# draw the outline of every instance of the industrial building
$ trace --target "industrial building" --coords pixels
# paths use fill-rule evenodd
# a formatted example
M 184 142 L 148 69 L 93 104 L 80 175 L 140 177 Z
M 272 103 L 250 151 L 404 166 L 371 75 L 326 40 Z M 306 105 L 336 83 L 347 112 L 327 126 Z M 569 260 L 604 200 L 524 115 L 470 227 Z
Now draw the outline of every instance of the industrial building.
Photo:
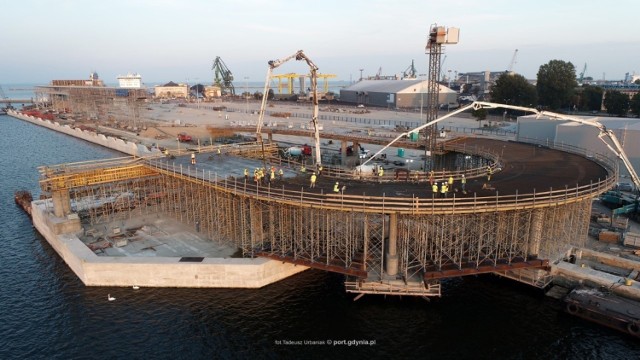
M 427 94 L 428 84 L 428 80 L 363 80 L 340 90 L 340 102 L 382 107 L 414 109 L 428 106 L 428 98 Z M 458 93 L 440 84 L 438 105 L 457 103 L 457 94 Z
M 553 120 L 546 118 L 537 118 L 533 115 L 518 117 L 517 140 L 530 142 L 531 138 L 540 144 L 553 143 L 560 143 L 579 147 L 590 151 L 594 153 L 607 154 L 611 152 L 598 137 L 599 131 L 596 127 L 580 124 L 575 122 Z M 640 119 L 634 118 L 604 117 L 599 117 L 598 121 L 614 132 L 633 166 L 636 170 L 640 168 L 640 132 Z M 586 116 L 575 116 L 586 120 L 593 118 Z M 627 173 L 623 165 L 619 171 L 623 174 Z
M 178 84 L 171 81 L 163 85 L 155 86 L 154 91 L 154 96 L 157 98 L 187 98 L 189 90 L 187 84 Z

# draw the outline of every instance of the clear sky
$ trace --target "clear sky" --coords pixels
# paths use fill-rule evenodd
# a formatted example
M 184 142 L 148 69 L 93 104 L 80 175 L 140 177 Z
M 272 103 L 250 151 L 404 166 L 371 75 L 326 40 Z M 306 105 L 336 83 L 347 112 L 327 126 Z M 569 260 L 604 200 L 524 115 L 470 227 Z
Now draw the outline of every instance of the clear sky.
M 251 82 L 264 81 L 268 60 L 283 58 L 300 49 L 319 66 L 321 73 L 337 74 L 340 80 L 358 80 L 362 68 L 364 76 L 373 75 L 381 68 L 383 75 L 401 74 L 414 60 L 419 73 L 427 73 L 428 59 L 424 49 L 430 24 L 460 28 L 460 43 L 446 47 L 446 58 L 442 66 L 444 72 L 503 71 L 509 67 L 515 49 L 519 49 L 513 69 L 528 78 L 534 79 L 540 66 L 554 59 L 573 62 L 578 74 L 587 62 L 586 76 L 608 80 L 623 79 L 626 72 L 640 72 L 640 32 L 637 28 L 637 17 L 640 13 L 640 0 L 597 1 L 559 0 L 520 1 L 516 0 L 341 0 L 306 1 L 257 0 L 2 0 L 0 27 L 0 84 L 21 83 L 47 83 L 53 79 L 85 79 L 94 69 L 106 83 L 116 83 L 116 77 L 131 72 L 141 73 L 146 84 L 170 81 L 212 83 L 212 61 L 219 55 L 232 71 L 238 87 L 247 79 Z M 277 68 L 276 73 L 306 73 L 308 69 L 304 63 L 292 61 Z

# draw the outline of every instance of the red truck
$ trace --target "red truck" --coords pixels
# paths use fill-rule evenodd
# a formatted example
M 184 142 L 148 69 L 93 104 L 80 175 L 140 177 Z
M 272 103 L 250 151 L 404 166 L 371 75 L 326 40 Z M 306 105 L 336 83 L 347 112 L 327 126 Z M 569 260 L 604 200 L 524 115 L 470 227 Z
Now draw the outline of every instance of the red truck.
M 190 142 L 192 141 L 192 137 L 189 135 L 183 132 L 178 134 L 177 139 L 180 142 Z

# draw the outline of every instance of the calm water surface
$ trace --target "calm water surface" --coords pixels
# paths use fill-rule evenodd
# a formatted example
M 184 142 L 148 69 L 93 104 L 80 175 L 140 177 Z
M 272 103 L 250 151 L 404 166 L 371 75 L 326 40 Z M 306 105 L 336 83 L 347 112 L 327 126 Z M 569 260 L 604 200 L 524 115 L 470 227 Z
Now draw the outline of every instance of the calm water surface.
M 366 296 L 355 303 L 344 291 L 342 276 L 320 271 L 309 271 L 259 290 L 203 289 L 150 289 L 85 287 L 41 236 L 32 228 L 30 220 L 13 202 L 14 190 L 27 189 L 39 196 L 37 166 L 120 156 L 115 152 L 5 116 L 0 116 L 0 359 L 339 359 L 343 358 L 426 359 L 640 359 L 640 341 L 569 316 L 559 311 L 556 303 L 535 290 L 489 276 L 451 280 L 444 284 L 444 297 L 429 302 L 419 299 Z M 372 345 L 341 345 L 342 340 L 376 342 Z M 304 341 L 316 341 L 325 345 L 304 345 Z M 107 302 L 108 292 L 118 300 Z M 326 345 L 330 341 L 339 345 Z

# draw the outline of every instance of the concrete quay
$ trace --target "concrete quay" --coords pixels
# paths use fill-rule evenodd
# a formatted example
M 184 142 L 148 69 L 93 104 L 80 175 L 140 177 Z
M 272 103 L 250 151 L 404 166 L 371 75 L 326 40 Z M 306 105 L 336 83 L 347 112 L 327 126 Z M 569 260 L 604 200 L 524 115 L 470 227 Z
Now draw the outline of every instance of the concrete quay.
M 172 287 L 235 288 L 260 288 L 306 270 L 307 267 L 288 264 L 268 259 L 258 258 L 254 259 L 206 256 L 198 252 L 197 248 L 187 255 L 192 258 L 201 258 L 200 262 L 180 261 L 185 258 L 177 251 L 173 251 L 173 256 L 99 256 L 80 240 L 80 236 L 84 231 L 78 217 L 64 218 L 57 217 L 49 210 L 52 206 L 46 204 L 47 200 L 35 200 L 31 205 L 34 226 L 86 286 L 127 286 Z M 9 111 L 9 116 L 127 154 L 140 157 L 145 156 L 161 155 L 160 151 L 137 143 L 74 128 L 54 122 L 21 114 L 15 111 Z
M 124 252 L 119 256 L 100 256 L 90 249 L 80 238 L 84 232 L 78 217 L 72 215 L 66 218 L 58 218 L 50 211 L 51 205 L 46 203 L 50 200 L 37 200 L 32 202 L 33 224 L 70 268 L 86 286 L 116 286 L 218 288 L 259 288 L 304 271 L 307 267 L 261 258 L 250 259 L 246 258 L 238 258 L 194 257 L 199 254 L 198 248 L 194 248 L 193 243 L 187 244 L 189 257 L 179 255 L 180 248 L 169 244 L 169 251 L 179 256 L 150 256 L 146 253 L 135 256 Z

